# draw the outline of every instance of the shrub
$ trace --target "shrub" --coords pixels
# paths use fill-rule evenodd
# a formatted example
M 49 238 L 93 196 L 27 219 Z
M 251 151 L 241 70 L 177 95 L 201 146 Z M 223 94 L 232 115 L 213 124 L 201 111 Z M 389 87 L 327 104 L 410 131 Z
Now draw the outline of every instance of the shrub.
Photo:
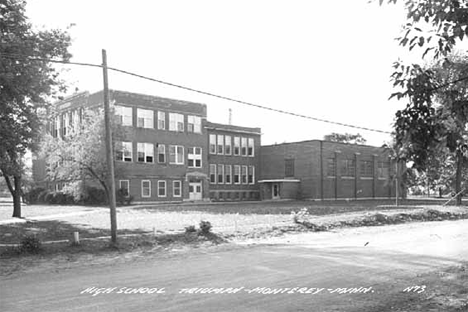
M 27 203 L 30 204 L 36 204 L 40 201 L 38 199 L 41 193 L 42 194 L 45 190 L 46 189 L 39 187 L 37 187 L 32 189 L 24 195 Z
M 20 245 L 20 251 L 23 252 L 38 253 L 41 249 L 42 248 L 41 241 L 34 235 L 27 235 L 22 238 Z
M 128 195 L 128 193 L 126 189 L 118 189 L 116 192 L 116 201 L 121 205 L 130 205 L 134 198 L 132 195 Z
M 44 196 L 44 203 L 51 204 L 52 202 L 53 196 L 54 198 L 54 193 L 50 192 L 46 192 Z
M 196 232 L 196 229 L 194 225 L 189 226 L 185 227 L 185 232 L 187 233 L 191 233 Z
M 202 221 L 204 220 L 200 221 L 200 230 L 202 234 L 206 234 L 210 233 L 212 226 L 210 222 L 208 221 Z
M 104 190 L 99 188 L 93 187 L 88 187 L 86 190 L 86 195 L 84 199 L 84 203 L 89 205 L 93 205 L 106 204 L 107 202 L 107 196 Z
M 306 220 L 309 216 L 308 209 L 304 207 L 299 211 L 297 213 L 293 211 L 291 213 L 294 223 L 300 223 L 306 221 Z

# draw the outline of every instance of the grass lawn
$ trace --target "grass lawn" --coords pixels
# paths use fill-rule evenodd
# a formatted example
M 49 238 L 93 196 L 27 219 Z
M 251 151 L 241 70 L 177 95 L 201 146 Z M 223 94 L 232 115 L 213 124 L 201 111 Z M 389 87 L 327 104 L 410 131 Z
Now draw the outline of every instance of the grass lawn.
M 399 206 L 396 208 L 394 199 L 374 200 L 357 200 L 303 201 L 270 201 L 248 202 L 230 202 L 183 204 L 150 205 L 135 209 L 172 212 L 199 212 L 215 214 L 230 214 L 237 213 L 245 215 L 256 214 L 262 215 L 267 214 L 289 214 L 293 211 L 298 211 L 303 208 L 308 208 L 310 215 L 324 215 L 362 211 L 374 211 L 383 209 L 382 206 L 386 209 L 418 208 L 418 206 L 443 205 L 448 199 L 443 199 L 430 199 L 426 200 L 418 199 L 399 200 Z

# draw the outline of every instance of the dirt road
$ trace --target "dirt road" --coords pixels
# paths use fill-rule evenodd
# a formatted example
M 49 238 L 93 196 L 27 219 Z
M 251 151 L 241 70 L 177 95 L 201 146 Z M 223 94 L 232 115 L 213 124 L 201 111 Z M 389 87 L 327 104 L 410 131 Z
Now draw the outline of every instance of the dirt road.
M 77 265 L 58 272 L 51 270 L 3 278 L 0 284 L 0 306 L 2 311 L 396 311 L 404 311 L 401 304 L 407 304 L 406 311 L 427 311 L 421 303 L 429 300 L 438 286 L 427 274 L 431 272 L 438 272 L 448 266 L 457 266 L 468 260 L 468 220 L 461 220 L 339 230 L 334 232 L 299 234 L 270 239 L 261 243 L 238 245 L 230 249 L 198 251 L 163 257 L 154 256 L 133 261 L 111 265 L 83 266 Z

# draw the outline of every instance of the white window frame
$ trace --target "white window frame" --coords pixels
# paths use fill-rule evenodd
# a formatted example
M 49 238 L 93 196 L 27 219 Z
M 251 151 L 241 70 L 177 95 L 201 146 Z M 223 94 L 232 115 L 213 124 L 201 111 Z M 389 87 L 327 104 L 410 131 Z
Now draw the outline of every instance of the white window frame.
M 150 198 L 151 196 L 151 180 L 142 180 L 141 183 L 141 197 L 144 198 Z M 149 194 L 147 195 L 144 194 L 144 189 L 145 191 L 144 183 L 147 182 L 148 182 L 148 190 Z
M 217 165 L 215 164 L 210 164 L 210 172 L 209 170 L 210 178 L 210 184 L 216 184 L 217 182 Z M 214 179 L 212 179 L 212 176 L 214 176 Z
M 185 127 L 184 122 L 184 116 L 183 114 L 175 113 L 169 113 L 169 130 L 171 131 L 184 132 Z
M 232 184 L 233 179 L 232 170 L 232 166 L 230 165 L 225 165 L 225 184 Z M 228 182 L 228 178 L 229 176 L 229 180 Z
M 170 164 L 183 165 L 184 163 L 184 147 L 180 145 L 169 145 L 169 162 Z M 172 161 L 172 157 L 174 157 L 174 161 Z
M 216 153 L 219 155 L 223 155 L 224 153 L 224 135 L 217 135 L 216 148 Z
M 142 163 L 154 163 L 154 144 L 152 143 L 142 143 L 138 142 L 137 145 L 137 162 Z M 139 153 L 143 153 L 144 161 L 140 161 L 139 158 Z M 152 161 L 148 161 L 148 159 L 147 159 L 149 156 L 152 157 Z
M 248 166 L 244 166 L 244 164 L 241 169 L 241 184 L 248 184 Z
M 217 167 L 217 183 L 220 184 L 224 184 L 225 177 L 224 176 L 224 165 L 220 164 L 218 164 Z
M 233 182 L 235 184 L 241 184 L 241 166 L 239 165 L 234 165 Z M 238 178 L 238 182 L 236 182 L 236 172 L 238 172 L 237 174 Z
M 225 150 L 225 155 L 231 155 L 232 153 L 232 141 L 231 139 L 232 137 L 228 135 L 225 135 L 225 145 L 224 152 Z
M 117 144 L 121 144 L 121 149 L 117 150 L 116 153 L 116 160 L 126 162 L 132 162 L 133 160 L 133 142 L 120 142 Z M 118 159 L 118 153 L 121 152 L 122 157 L 119 157 Z
M 157 183 L 157 196 L 160 197 L 167 197 L 167 185 L 166 180 L 158 180 Z M 162 190 L 164 190 L 164 195 L 160 195 L 160 190 L 164 189 Z M 163 183 L 164 187 L 162 188 L 160 187 L 160 183 Z
M 255 166 L 248 166 L 247 181 L 248 184 L 253 184 L 251 185 L 255 184 Z M 251 180 L 250 178 L 251 176 Z
M 115 105 L 115 112 L 116 116 L 120 116 L 119 123 L 123 126 L 133 126 L 133 111 L 132 107 L 123 106 L 119 105 Z
M 197 116 L 190 115 L 188 116 L 187 125 L 187 131 L 190 132 L 197 133 L 201 133 L 201 117 Z
M 157 152 L 158 157 L 157 162 L 160 163 L 166 163 L 166 152 L 165 145 L 163 144 L 159 144 L 158 143 L 157 148 L 158 154 Z M 162 155 L 164 156 L 164 160 L 162 161 L 160 161 L 160 155 Z
M 182 197 L 182 181 L 180 180 L 174 180 L 173 183 L 173 197 Z M 179 190 L 179 194 L 177 195 L 175 191 L 176 191 L 177 188 Z M 176 183 L 180 184 L 178 185 L 180 186 L 176 187 Z
M 127 185 L 127 195 L 123 196 L 127 198 L 130 196 L 130 184 L 129 180 L 119 180 L 119 189 L 123 189 L 122 186 L 122 182 L 125 182 Z
M 188 150 L 188 156 L 187 154 L 188 160 L 188 167 L 191 168 L 202 168 L 202 148 L 200 147 L 189 147 Z M 194 164 L 190 165 L 190 163 L 192 160 Z M 199 165 L 197 165 L 197 161 L 199 161 Z M 191 152 L 192 150 L 192 154 Z
M 158 130 L 166 130 L 166 116 L 165 112 L 161 111 L 158 111 Z
M 154 129 L 154 111 L 152 110 L 137 108 L 137 127 L 143 128 Z
M 240 144 L 241 140 L 240 137 L 234 137 L 234 144 L 233 151 L 233 155 L 237 156 L 241 155 L 241 142 Z M 236 151 L 237 148 L 237 153 Z
M 241 156 L 247 156 L 247 138 L 243 137 L 241 139 Z
M 216 144 L 217 144 L 216 138 L 216 134 L 210 134 L 209 137 L 209 153 L 212 154 L 216 154 L 216 150 L 217 148 Z
M 255 148 L 254 139 L 255 138 L 248 138 L 247 147 L 247 156 L 252 157 L 256 156 L 255 155 L 254 146 Z

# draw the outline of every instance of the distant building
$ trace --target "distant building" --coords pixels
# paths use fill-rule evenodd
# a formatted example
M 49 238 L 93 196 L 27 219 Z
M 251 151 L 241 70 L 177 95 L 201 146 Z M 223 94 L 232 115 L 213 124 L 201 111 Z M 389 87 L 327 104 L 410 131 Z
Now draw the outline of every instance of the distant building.
M 208 164 L 209 162 L 210 199 L 222 201 L 241 200 L 260 200 L 258 180 L 260 173 L 260 158 L 261 132 L 260 128 L 251 128 L 220 124 L 208 122 L 206 126 L 209 141 Z
M 390 178 L 393 172 L 394 162 L 390 159 L 388 150 L 382 148 L 355 144 L 347 144 L 316 140 L 261 146 L 261 176 L 260 181 L 261 199 L 350 199 L 373 198 L 387 198 L 395 195 L 395 189 Z

